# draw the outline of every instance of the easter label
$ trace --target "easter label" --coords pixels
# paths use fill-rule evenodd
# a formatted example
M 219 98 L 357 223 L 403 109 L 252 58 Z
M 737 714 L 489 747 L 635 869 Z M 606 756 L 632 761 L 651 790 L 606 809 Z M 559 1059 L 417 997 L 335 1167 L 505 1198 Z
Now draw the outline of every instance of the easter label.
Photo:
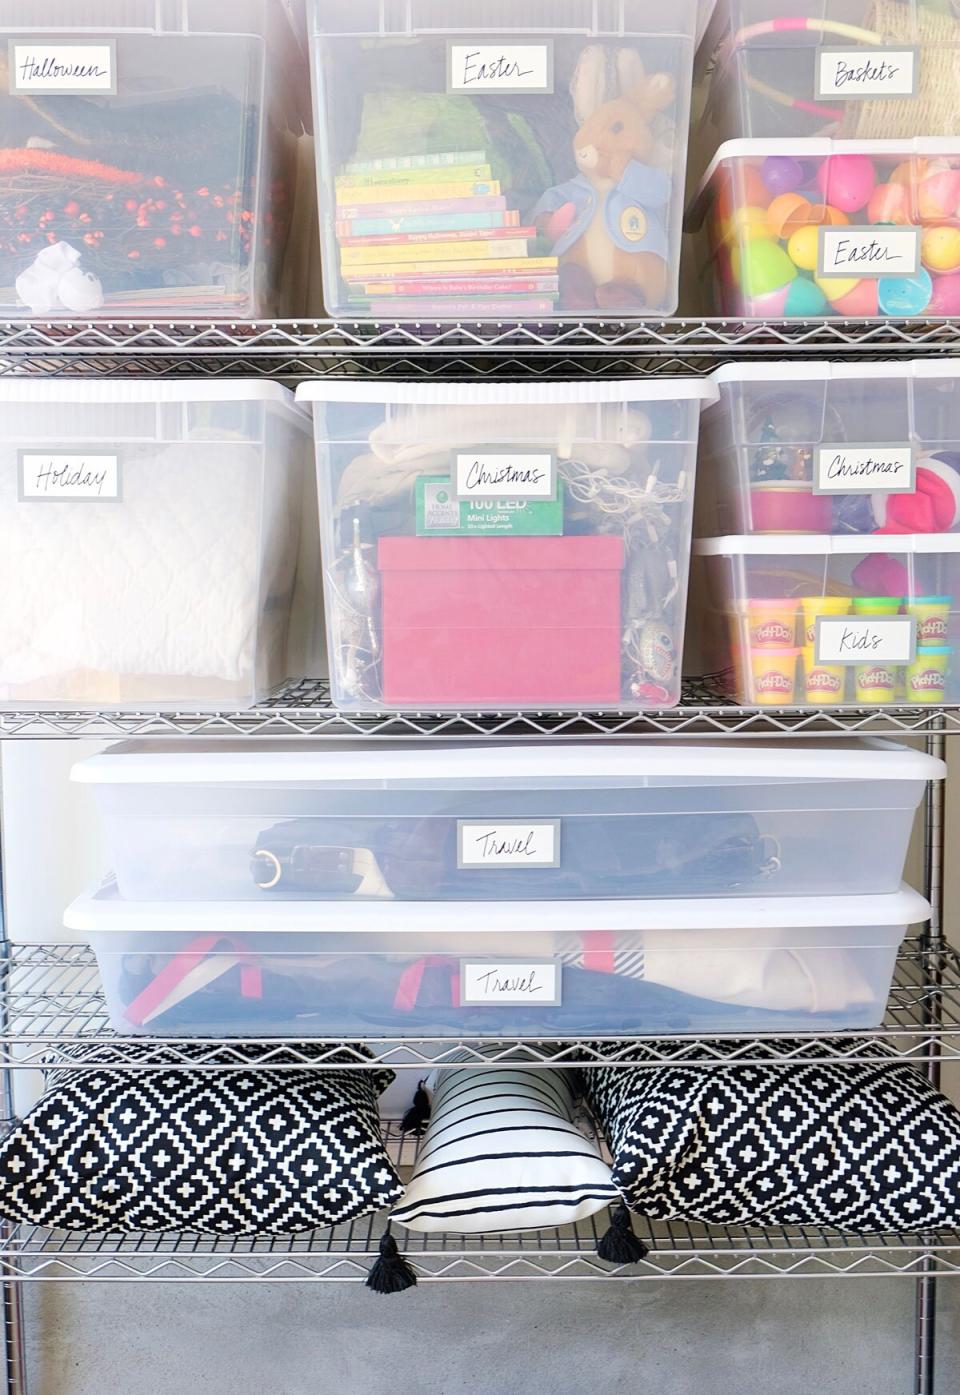
M 420 476 L 416 483 L 416 536 L 449 536 L 498 534 L 520 536 L 560 536 L 563 532 L 563 496 L 561 491 L 551 500 L 486 499 L 467 501 L 456 499 L 449 476 Z
M 8 46 L 9 90 L 13 93 L 54 93 L 58 95 L 117 94 L 115 41 L 93 43 L 64 41 L 39 41 L 9 40 Z
M 455 456 L 453 481 L 455 497 L 464 501 L 498 499 L 551 501 L 557 498 L 557 474 L 555 457 L 551 452 L 523 454 L 507 450 L 489 451 L 482 453 L 459 453 Z
M 551 959 L 519 961 L 460 961 L 460 1000 L 462 1006 L 517 1006 L 529 1003 L 553 1006 L 561 1006 L 561 966 Z
M 817 616 L 814 659 L 817 664 L 907 664 L 913 661 L 916 648 L 916 621 L 913 616 Z
M 872 99 L 887 97 L 910 97 L 916 95 L 919 55 L 917 48 L 865 49 L 824 48 L 819 51 L 817 75 L 817 98 Z
M 530 43 L 507 42 L 499 44 L 487 42 L 470 43 L 448 41 L 447 50 L 447 93 L 509 92 L 515 94 L 553 93 L 553 41 Z
M 908 446 L 854 444 L 819 447 L 813 489 L 814 494 L 894 493 L 912 493 L 915 488 L 915 463 L 913 448 Z
M 513 819 L 491 821 L 462 820 L 458 821 L 458 868 L 556 868 L 560 866 L 560 840 L 561 822 L 558 818 L 533 822 Z
M 18 497 L 21 502 L 57 502 L 74 501 L 97 502 L 121 500 L 121 475 L 119 459 L 116 453 L 57 453 L 22 450 L 18 454 Z
M 839 277 L 851 278 L 892 276 L 904 277 L 916 275 L 920 268 L 920 245 L 921 231 L 919 227 L 865 226 L 842 225 L 819 227 L 817 275 L 822 278 Z

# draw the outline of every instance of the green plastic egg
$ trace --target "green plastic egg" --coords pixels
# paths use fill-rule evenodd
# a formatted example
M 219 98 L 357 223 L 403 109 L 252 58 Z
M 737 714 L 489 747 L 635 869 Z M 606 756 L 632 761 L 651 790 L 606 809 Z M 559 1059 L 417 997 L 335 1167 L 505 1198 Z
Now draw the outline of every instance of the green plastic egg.
M 788 284 L 797 277 L 797 268 L 782 247 L 770 239 L 757 237 L 743 243 L 736 249 L 740 255 L 735 257 L 735 268 L 742 291 L 749 297 L 763 296 Z

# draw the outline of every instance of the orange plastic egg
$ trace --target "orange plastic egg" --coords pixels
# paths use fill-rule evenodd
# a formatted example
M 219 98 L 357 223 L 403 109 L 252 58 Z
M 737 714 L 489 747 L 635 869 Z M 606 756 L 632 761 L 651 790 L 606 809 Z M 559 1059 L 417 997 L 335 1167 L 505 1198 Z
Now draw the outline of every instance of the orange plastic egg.
M 919 158 L 904 161 L 897 165 L 889 176 L 889 183 L 909 187 L 924 177 L 930 163 L 927 159 Z
M 720 218 L 727 219 L 733 216 L 737 205 L 766 208 L 770 200 L 770 195 L 757 169 L 747 164 L 739 163 L 725 174 L 717 195 L 716 212 Z
M 811 203 L 801 195 L 794 192 L 789 192 L 776 196 L 767 208 L 767 222 L 770 235 L 776 239 L 786 240 L 795 232 L 810 222 Z
M 921 222 L 939 221 L 951 217 L 960 200 L 960 170 L 947 169 L 931 174 L 920 184 L 918 192 L 918 205 Z
M 870 318 L 878 315 L 878 278 L 864 278 L 856 284 L 854 288 L 838 298 L 832 299 L 832 307 L 835 313 L 845 318 Z
M 810 214 L 810 222 L 817 226 L 824 225 L 837 226 L 849 224 L 850 220 L 847 214 L 833 206 L 826 204 L 811 205 Z
M 858 288 L 861 282 L 861 278 L 832 277 L 814 277 L 815 282 L 832 305 L 847 297 Z
M 876 186 L 867 206 L 867 219 L 870 224 L 908 224 L 911 220 L 911 191 L 905 184 L 888 183 Z

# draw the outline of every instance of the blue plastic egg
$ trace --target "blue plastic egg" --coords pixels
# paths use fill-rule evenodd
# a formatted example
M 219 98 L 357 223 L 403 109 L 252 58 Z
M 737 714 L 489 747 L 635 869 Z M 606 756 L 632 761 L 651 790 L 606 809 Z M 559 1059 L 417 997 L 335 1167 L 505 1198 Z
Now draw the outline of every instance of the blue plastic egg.
M 821 288 L 805 276 L 799 276 L 788 286 L 784 312 L 787 316 L 803 318 L 817 318 L 827 313 L 827 300 Z
M 929 306 L 933 293 L 933 282 L 928 272 L 922 268 L 915 275 L 907 277 L 880 277 L 878 288 L 878 306 L 880 314 L 893 318 L 903 318 L 919 315 Z

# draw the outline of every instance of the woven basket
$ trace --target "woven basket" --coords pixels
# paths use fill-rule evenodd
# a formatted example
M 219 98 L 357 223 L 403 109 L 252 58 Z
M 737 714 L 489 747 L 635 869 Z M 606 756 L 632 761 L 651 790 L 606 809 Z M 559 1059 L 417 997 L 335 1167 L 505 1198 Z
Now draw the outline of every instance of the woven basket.
M 960 134 L 960 22 L 954 16 L 931 11 L 916 0 L 911 4 L 898 0 L 875 0 L 864 26 L 880 34 L 890 46 L 922 46 L 919 62 L 917 93 L 912 97 L 849 101 L 839 134 L 845 138 L 874 139 L 901 139 L 916 136 L 930 137 Z

